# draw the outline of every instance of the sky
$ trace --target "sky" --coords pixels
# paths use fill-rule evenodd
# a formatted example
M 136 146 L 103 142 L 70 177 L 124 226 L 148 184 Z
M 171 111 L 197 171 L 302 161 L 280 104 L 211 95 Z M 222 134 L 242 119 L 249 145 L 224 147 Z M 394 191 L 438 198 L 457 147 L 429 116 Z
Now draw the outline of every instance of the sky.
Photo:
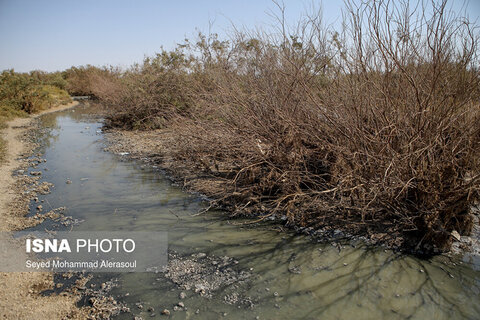
M 161 47 L 171 49 L 187 37 L 192 39 L 199 30 L 207 34 L 210 30 L 221 35 L 226 34 L 231 30 L 232 24 L 249 28 L 258 27 L 268 28 L 274 21 L 270 14 L 275 11 L 275 4 L 270 0 L 92 0 L 0 0 L 0 70 L 13 68 L 20 73 L 32 70 L 57 71 L 66 69 L 70 67 L 89 64 L 99 66 L 110 65 L 126 67 L 136 62 L 141 62 L 145 56 L 159 52 Z M 313 6 L 319 7 L 319 1 L 284 0 L 287 21 L 292 24 L 306 11 Z M 339 25 L 341 19 L 342 1 L 334 0 L 324 0 L 322 4 L 325 24 Z M 478 19 L 480 12 L 480 0 L 470 0 L 466 6 L 469 15 Z M 453 6 L 460 8 L 465 2 L 461 0 L 453 0 Z

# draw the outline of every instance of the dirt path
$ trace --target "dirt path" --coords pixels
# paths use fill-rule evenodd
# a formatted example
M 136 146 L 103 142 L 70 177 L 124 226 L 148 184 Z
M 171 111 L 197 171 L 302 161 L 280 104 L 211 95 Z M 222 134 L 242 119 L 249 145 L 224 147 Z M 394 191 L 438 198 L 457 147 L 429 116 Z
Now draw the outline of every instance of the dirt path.
M 0 319 L 85 319 L 83 312 L 75 306 L 78 297 L 67 294 L 61 295 L 41 296 L 40 292 L 53 287 L 53 274 L 37 272 L 12 272 L 8 273 L 0 273 Z M 24 217 L 28 211 L 29 197 L 22 194 L 25 188 L 36 179 L 23 175 L 12 175 L 15 170 L 25 170 L 28 166 L 28 162 L 19 158 L 31 152 L 33 147 L 25 136 L 32 124 L 33 118 L 43 114 L 68 109 L 78 104 L 77 102 L 59 106 L 28 118 L 18 118 L 8 123 L 8 128 L 0 131 L 7 143 L 7 155 L 4 163 L 0 163 L 0 232 L 19 230 L 35 224 L 31 219 Z M 21 256 L 25 254 L 22 248 L 12 241 L 11 247 L 8 248 L 10 260 L 12 254 Z

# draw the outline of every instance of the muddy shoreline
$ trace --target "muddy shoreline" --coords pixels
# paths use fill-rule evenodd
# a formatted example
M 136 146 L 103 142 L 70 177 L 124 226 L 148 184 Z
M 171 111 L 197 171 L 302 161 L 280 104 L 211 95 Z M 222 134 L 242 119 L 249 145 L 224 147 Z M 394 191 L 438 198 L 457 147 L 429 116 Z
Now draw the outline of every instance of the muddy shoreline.
M 44 218 L 37 216 L 27 217 L 30 202 L 36 198 L 37 194 L 48 194 L 52 185 L 47 182 L 40 182 L 40 174 L 28 174 L 27 169 L 44 161 L 39 154 L 34 154 L 34 150 L 39 146 L 35 143 L 35 135 L 37 131 L 37 125 L 36 118 L 47 113 L 68 109 L 76 106 L 79 102 L 73 102 L 65 105 L 58 106 L 27 118 L 18 118 L 8 122 L 8 127 L 1 132 L 7 143 L 7 154 L 4 162 L 0 164 L 0 216 L 2 220 L 0 231 L 4 232 L 21 230 L 33 226 L 42 222 Z M 78 309 L 77 304 L 80 297 L 79 292 L 63 292 L 46 296 L 41 293 L 54 287 L 54 274 L 49 272 L 10 272 L 8 273 L 0 273 L 0 314 L 2 319 L 84 319 L 88 316 L 87 310 Z M 13 240 L 9 252 L 20 255 L 24 254 Z M 38 208 L 43 209 L 42 204 L 38 203 Z

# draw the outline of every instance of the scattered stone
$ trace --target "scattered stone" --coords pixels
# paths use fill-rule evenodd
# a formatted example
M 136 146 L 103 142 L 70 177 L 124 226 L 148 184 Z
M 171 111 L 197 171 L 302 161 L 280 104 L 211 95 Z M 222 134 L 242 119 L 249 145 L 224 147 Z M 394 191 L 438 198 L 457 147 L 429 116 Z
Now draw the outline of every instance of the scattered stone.
M 293 267 L 289 267 L 288 270 L 290 273 L 297 274 L 301 274 L 301 270 L 299 266 L 291 266 Z
M 231 305 L 236 304 L 239 300 L 239 296 L 237 292 L 233 292 L 232 294 L 228 294 L 224 296 L 224 302 Z
M 66 182 L 66 184 L 72 184 L 72 181 L 69 179 L 67 179 Z
M 40 171 L 32 171 L 29 173 L 33 176 L 38 176 L 42 175 L 42 172 Z
M 198 293 L 204 294 L 205 292 L 205 286 L 204 286 L 200 284 L 195 284 L 195 292 Z
M 39 211 L 41 211 L 43 208 L 43 206 L 41 205 L 39 205 L 35 208 Z
M 186 294 L 184 292 L 180 292 L 179 297 L 181 299 L 185 299 L 186 298 Z
M 177 305 L 182 308 L 186 307 L 185 306 L 183 302 L 179 302 Z
M 168 315 L 170 315 L 170 311 L 167 309 L 163 309 L 165 310 L 162 310 L 161 314 L 164 315 L 170 316 Z
M 118 315 L 122 312 L 126 313 L 130 313 L 130 309 L 123 304 L 116 301 L 112 296 L 108 294 L 111 289 L 117 285 L 115 280 L 109 280 L 105 282 L 104 289 L 100 289 L 96 290 L 89 288 L 92 286 L 86 286 L 87 282 L 93 277 L 91 276 L 85 278 L 81 278 L 75 282 L 75 288 L 78 290 L 84 290 L 84 296 L 91 296 L 89 302 L 93 311 L 96 316 L 90 319 L 110 319 Z
M 35 190 L 36 192 L 42 195 L 45 195 L 50 193 L 51 191 L 51 189 L 54 185 L 52 183 L 46 182 L 42 182 Z
M 147 311 L 149 312 L 153 312 L 154 310 L 155 309 L 151 306 L 149 307 L 148 307 Z
M 206 257 L 206 254 L 204 253 L 197 253 L 199 254 L 194 255 L 197 259 L 201 259 Z

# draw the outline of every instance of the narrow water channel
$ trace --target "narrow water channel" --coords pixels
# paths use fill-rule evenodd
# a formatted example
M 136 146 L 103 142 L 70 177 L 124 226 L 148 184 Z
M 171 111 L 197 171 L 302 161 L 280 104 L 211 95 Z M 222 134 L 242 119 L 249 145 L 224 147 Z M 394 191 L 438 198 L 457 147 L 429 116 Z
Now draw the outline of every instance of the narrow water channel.
M 269 224 L 250 226 L 237 220 L 229 221 L 222 212 L 194 215 L 205 206 L 199 196 L 185 193 L 171 182 L 158 170 L 104 151 L 101 120 L 90 118 L 88 107 L 81 105 L 74 109 L 46 115 L 40 119 L 44 134 L 39 137 L 46 162 L 36 168 L 44 171 L 42 179 L 56 184 L 51 193 L 42 197 L 45 209 L 66 206 L 68 215 L 81 222 L 72 230 L 86 231 L 168 231 L 170 249 L 180 261 L 197 261 L 196 267 L 210 270 L 208 264 L 218 265 L 225 261 L 231 262 L 232 273 L 222 279 L 206 294 L 202 294 L 202 286 L 192 282 L 182 288 L 179 280 L 175 282 L 161 273 L 126 273 L 117 275 L 119 286 L 111 292 L 118 300 L 127 304 L 135 316 L 140 316 L 144 319 L 166 319 L 160 312 L 166 308 L 170 310 L 172 319 L 453 319 L 480 319 L 480 266 L 466 259 L 441 256 L 423 260 L 382 249 L 368 249 L 360 243 L 339 245 L 318 243 L 306 236 L 281 231 L 279 227 Z M 182 301 L 185 307 L 178 311 L 172 309 L 179 303 L 181 291 L 187 296 Z M 54 228 L 47 220 L 34 229 Z M 133 319 L 132 314 L 120 314 L 117 319 Z

